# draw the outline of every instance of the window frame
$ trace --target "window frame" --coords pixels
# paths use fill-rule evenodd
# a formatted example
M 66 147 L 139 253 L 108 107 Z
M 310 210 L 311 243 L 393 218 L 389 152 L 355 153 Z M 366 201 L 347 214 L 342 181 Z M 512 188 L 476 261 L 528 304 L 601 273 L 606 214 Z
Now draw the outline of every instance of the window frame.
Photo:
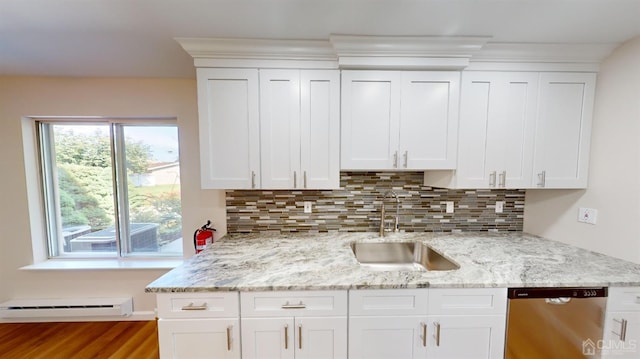
M 184 257 L 184 252 L 171 252 L 167 253 L 155 252 L 141 252 L 137 253 L 125 250 L 125 244 L 131 244 L 128 231 L 129 217 L 129 203 L 128 182 L 126 164 L 126 153 L 124 129 L 128 126 L 174 126 L 180 138 L 180 130 L 176 118 L 150 118 L 128 117 L 124 118 L 82 117 L 32 117 L 34 125 L 36 151 L 37 157 L 36 161 L 42 204 L 43 226 L 46 257 L 51 260 L 67 259 L 90 260 L 149 260 L 180 259 Z M 53 141 L 53 126 L 48 125 L 71 125 L 78 126 L 87 125 L 91 126 L 106 125 L 109 134 L 111 170 L 111 178 L 114 206 L 114 223 L 116 239 L 116 251 L 94 252 L 87 251 L 76 253 L 64 252 L 59 238 L 62 232 L 60 206 L 55 159 L 55 145 Z M 182 188 L 180 188 L 180 200 L 182 203 Z M 177 161 L 181 162 L 179 152 Z M 185 237 L 181 235 L 183 243 Z

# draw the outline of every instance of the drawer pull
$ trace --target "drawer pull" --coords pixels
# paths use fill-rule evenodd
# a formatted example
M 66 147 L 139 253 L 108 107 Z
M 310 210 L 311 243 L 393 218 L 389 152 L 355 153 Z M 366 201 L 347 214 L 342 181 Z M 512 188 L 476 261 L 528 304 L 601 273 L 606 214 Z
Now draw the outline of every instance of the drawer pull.
M 192 302 L 187 305 L 182 307 L 181 310 L 206 310 L 208 309 L 207 304 L 205 301 L 202 305 L 198 306 L 194 305 Z
M 288 300 L 284 305 L 281 306 L 282 309 L 305 309 L 306 307 L 306 305 L 301 301 L 300 300 L 299 304 L 289 304 Z

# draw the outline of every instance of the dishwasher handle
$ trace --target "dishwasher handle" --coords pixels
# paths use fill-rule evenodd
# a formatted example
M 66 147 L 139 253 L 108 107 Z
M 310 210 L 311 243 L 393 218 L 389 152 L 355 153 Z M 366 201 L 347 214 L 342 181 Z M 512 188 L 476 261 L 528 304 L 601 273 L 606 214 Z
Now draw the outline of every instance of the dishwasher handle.
M 571 300 L 573 298 L 567 297 L 559 297 L 557 298 L 545 298 L 545 303 L 553 305 L 561 305 L 568 304 Z

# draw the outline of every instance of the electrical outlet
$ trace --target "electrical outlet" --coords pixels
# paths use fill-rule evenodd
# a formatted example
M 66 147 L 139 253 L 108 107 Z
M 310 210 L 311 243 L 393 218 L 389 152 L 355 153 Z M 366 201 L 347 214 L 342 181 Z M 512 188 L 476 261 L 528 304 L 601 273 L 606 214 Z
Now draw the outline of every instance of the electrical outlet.
M 578 221 L 581 222 L 595 225 L 597 220 L 597 211 L 596 209 L 586 208 L 579 208 L 579 210 Z
M 503 201 L 496 201 L 495 208 L 495 213 L 503 213 L 504 207 L 505 202 Z
M 454 202 L 452 201 L 446 201 L 446 213 L 454 213 Z
M 309 201 L 305 201 L 304 204 L 304 213 L 312 213 L 312 202 Z

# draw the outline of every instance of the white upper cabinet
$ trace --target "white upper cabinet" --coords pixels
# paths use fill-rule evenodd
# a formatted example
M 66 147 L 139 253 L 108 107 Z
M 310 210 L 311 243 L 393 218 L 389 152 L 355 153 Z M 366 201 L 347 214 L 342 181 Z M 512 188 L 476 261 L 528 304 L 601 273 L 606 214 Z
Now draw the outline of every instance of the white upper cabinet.
M 590 137 L 596 73 L 508 72 L 463 72 L 462 81 L 458 157 L 457 171 L 425 171 L 425 185 L 454 188 L 586 188 L 588 171 Z
M 350 170 L 399 169 L 442 169 L 455 167 L 458 111 L 459 72 L 342 71 L 342 125 L 341 168 Z
M 300 164 L 303 177 L 302 188 L 315 189 L 338 189 L 340 185 L 340 75 L 338 70 L 302 70 L 300 76 L 301 111 L 300 158 Z
M 260 70 L 260 128 L 262 179 L 261 187 L 267 189 L 326 189 L 339 188 L 339 72 L 332 70 Z
M 262 188 L 297 188 L 297 177 L 300 172 L 300 81 L 299 70 L 260 70 L 260 124 L 262 179 Z
M 538 73 L 467 72 L 463 74 L 462 83 L 457 178 L 456 186 L 460 188 L 528 188 L 531 181 L 538 78 Z
M 340 77 L 338 70 L 242 69 L 223 69 L 201 68 L 197 70 L 200 126 L 201 188 L 224 189 L 339 189 Z
M 587 184 L 592 115 L 594 101 L 596 74 L 592 73 L 541 73 L 540 78 L 540 90 L 539 113 L 537 121 L 535 143 L 533 187 L 550 188 L 586 188 Z
M 258 79 L 258 69 L 223 69 L 199 68 L 197 70 L 201 175 L 201 188 L 232 189 L 249 189 L 259 187 L 260 179 L 259 129 Z

